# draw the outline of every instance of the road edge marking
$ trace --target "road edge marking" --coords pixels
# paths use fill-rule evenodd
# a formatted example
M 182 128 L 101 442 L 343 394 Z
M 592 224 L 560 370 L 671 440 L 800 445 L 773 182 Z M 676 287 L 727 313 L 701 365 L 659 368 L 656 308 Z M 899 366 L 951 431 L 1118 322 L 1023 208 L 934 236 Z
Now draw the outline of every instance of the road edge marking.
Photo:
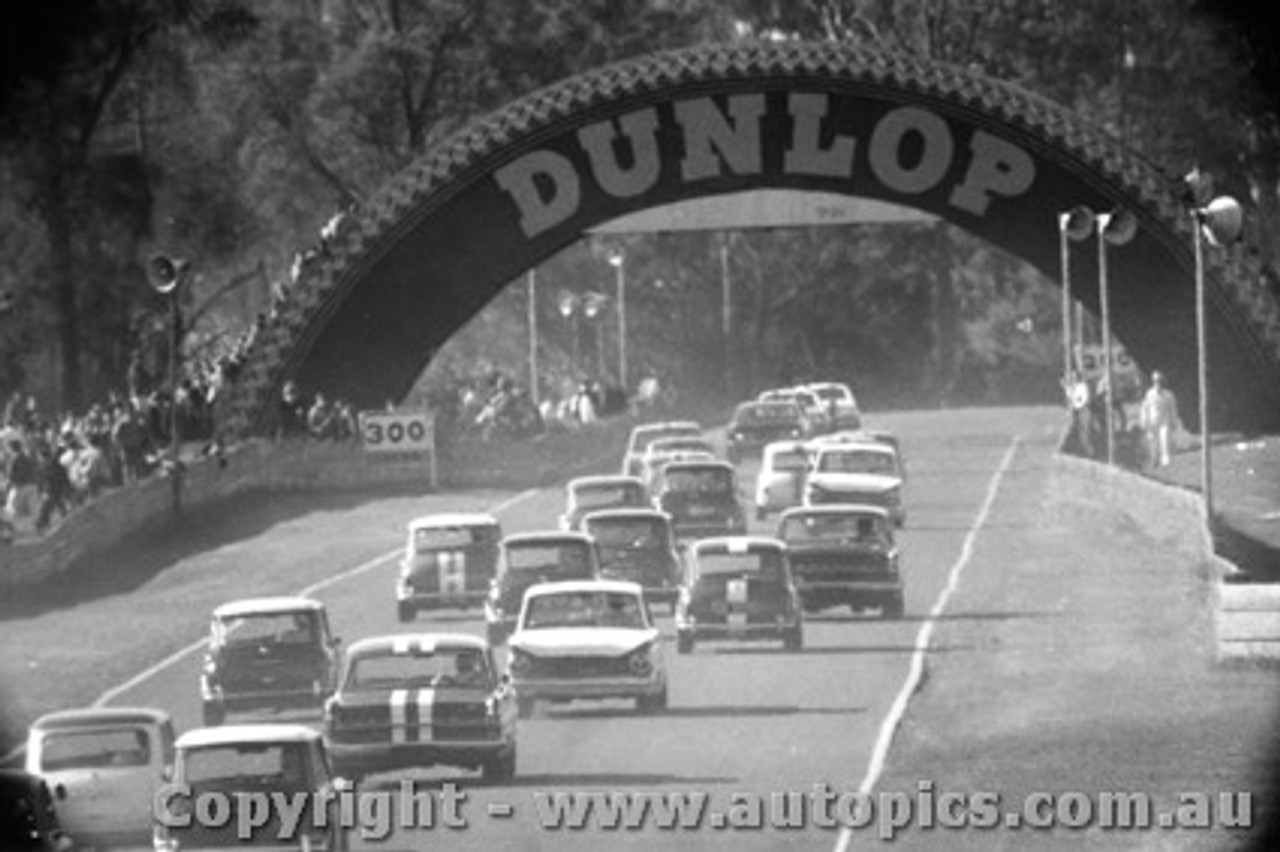
M 1021 436 L 1014 435 L 990 481 L 981 507 L 962 544 L 960 554 L 948 573 L 947 582 L 935 601 L 917 635 L 907 675 L 882 723 L 867 769 L 857 792 L 859 798 L 869 795 L 882 774 L 891 744 L 912 697 L 919 687 L 923 674 L 924 656 L 929 647 L 936 623 L 957 587 L 964 568 L 970 560 L 978 533 L 983 529 L 1002 480 L 1019 447 Z M 833 852 L 847 852 L 853 837 L 853 830 L 846 825 L 841 827 Z
M 102 708 L 120 695 L 129 691 L 162 671 L 206 646 L 207 638 L 202 638 L 177 650 L 121 683 L 107 689 L 88 706 L 94 709 Z M 379 567 L 403 551 L 403 547 L 398 547 L 355 566 L 311 584 L 295 594 L 304 597 Z M 487 509 L 488 513 L 497 514 L 539 493 L 543 489 L 531 488 L 518 493 Z M 0 757 L 0 764 L 8 764 L 26 751 L 24 742 Z

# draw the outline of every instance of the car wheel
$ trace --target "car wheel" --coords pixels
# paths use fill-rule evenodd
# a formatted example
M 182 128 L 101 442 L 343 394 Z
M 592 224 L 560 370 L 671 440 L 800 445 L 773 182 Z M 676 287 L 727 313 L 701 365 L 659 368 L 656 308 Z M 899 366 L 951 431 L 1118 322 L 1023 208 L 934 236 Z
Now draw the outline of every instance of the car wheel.
M 531 718 L 534 714 L 536 707 L 536 699 L 532 698 L 517 697 L 517 709 L 519 718 L 524 719 Z
M 695 647 L 695 638 L 690 632 L 679 632 L 677 635 L 677 651 L 681 654 L 688 654 L 692 653 Z
M 905 608 L 903 593 L 898 593 L 886 601 L 882 608 L 882 614 L 885 619 L 900 619 L 904 616 Z
M 799 651 L 803 649 L 803 630 L 802 625 L 797 624 L 794 628 L 788 631 L 784 638 L 784 648 L 788 651 Z
M 408 623 L 414 621 L 416 617 L 416 610 L 411 603 L 403 602 L 399 602 L 397 606 L 397 615 L 400 623 Z
M 223 724 L 225 721 L 226 714 L 224 705 L 220 702 L 214 701 L 205 701 L 202 707 L 203 724 L 207 727 L 215 727 Z
M 509 782 L 515 777 L 517 756 L 516 747 L 513 743 L 509 750 L 500 754 L 491 760 L 484 763 L 481 768 L 482 780 L 489 784 L 499 784 Z

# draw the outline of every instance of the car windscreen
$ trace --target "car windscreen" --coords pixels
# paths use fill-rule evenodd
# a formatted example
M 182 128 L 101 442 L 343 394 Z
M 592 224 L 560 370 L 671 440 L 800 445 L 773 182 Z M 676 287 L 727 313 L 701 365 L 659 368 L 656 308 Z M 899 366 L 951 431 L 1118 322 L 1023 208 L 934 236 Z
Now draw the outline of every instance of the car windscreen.
M 539 595 L 528 599 L 523 625 L 524 629 L 539 629 L 579 627 L 645 628 L 645 623 L 640 597 L 626 592 L 607 592 L 583 591 Z
M 884 519 L 877 516 L 849 514 L 829 514 L 797 515 L 787 518 L 782 525 L 782 538 L 789 543 L 837 542 L 867 544 L 887 544 L 891 537 Z
M 797 422 L 800 417 L 800 409 L 793 403 L 766 403 L 753 405 L 741 408 L 735 413 L 734 422 L 738 425 L 766 425 L 785 424 Z
M 775 453 L 771 458 L 772 469 L 776 471 L 794 471 L 806 469 L 808 464 L 808 456 L 803 450 L 787 450 Z
M 662 439 L 697 434 L 691 427 L 668 427 L 664 428 L 658 428 L 633 434 L 630 446 L 631 452 L 643 452 L 652 442 Z
M 275 743 L 240 743 L 211 745 L 186 749 L 182 759 L 182 781 L 191 786 L 193 793 L 215 790 L 283 789 L 300 791 L 308 789 L 310 780 L 308 770 L 308 744 L 301 742 L 279 742 Z
M 348 689 L 387 690 L 401 688 L 424 688 L 445 686 L 468 687 L 483 687 L 489 683 L 489 673 L 485 655 L 478 648 L 438 648 L 431 651 L 415 651 L 408 653 L 363 654 L 351 660 L 344 686 Z
M 706 552 L 698 554 L 697 573 L 699 578 L 714 578 L 719 576 L 738 577 L 744 576 L 770 580 L 779 580 L 783 577 L 782 556 L 775 550 L 738 553 L 722 552 Z
M 701 452 L 712 452 L 712 447 L 705 439 L 698 437 L 683 437 L 679 438 L 666 438 L 651 443 L 647 449 L 648 453 Z
M 732 494 L 734 490 L 733 476 L 730 471 L 722 469 L 702 469 L 672 468 L 668 467 L 664 472 L 666 490 L 693 494 L 716 495 Z
M 468 547 L 480 541 L 477 528 L 462 526 L 454 527 L 441 527 L 419 528 L 415 531 L 414 538 L 415 551 L 420 552 L 427 552 L 445 549 L 459 549 Z
M 609 518 L 588 521 L 586 532 L 594 538 L 600 547 L 612 549 L 650 549 L 660 547 L 667 541 L 667 528 L 665 522 L 657 518 Z
M 823 472 L 888 475 L 896 475 L 895 465 L 892 456 L 886 453 L 867 450 L 850 449 L 824 452 L 819 458 L 817 470 Z
M 824 401 L 833 401 L 841 402 L 846 401 L 848 397 L 841 388 L 833 386 L 823 387 L 814 390 L 813 393 Z
M 575 488 L 573 495 L 573 501 L 576 506 L 584 508 L 631 505 L 640 505 L 643 501 L 643 490 L 635 483 L 623 484 L 597 484 L 581 485 Z
M 317 642 L 318 627 L 315 615 L 309 612 L 269 613 L 215 620 L 214 627 L 215 636 L 232 644 L 269 642 L 290 645 L 310 645 Z
M 570 543 L 536 544 L 524 544 L 509 546 L 506 550 L 506 563 L 508 568 L 515 571 L 535 571 L 540 570 L 574 576 L 589 576 L 591 563 L 589 545 L 583 543 L 571 542 Z
M 72 731 L 51 731 L 44 737 L 40 757 L 41 770 L 46 772 L 77 768 L 147 766 L 151 758 L 150 738 L 145 729 L 134 726 Z

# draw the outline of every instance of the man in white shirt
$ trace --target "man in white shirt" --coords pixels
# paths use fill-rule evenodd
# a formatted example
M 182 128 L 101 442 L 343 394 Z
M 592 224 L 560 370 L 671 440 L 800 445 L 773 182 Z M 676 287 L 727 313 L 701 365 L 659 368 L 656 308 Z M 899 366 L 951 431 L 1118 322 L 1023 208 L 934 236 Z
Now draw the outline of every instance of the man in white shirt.
M 1151 385 L 1144 396 L 1140 410 L 1140 423 L 1147 437 L 1148 456 L 1154 466 L 1162 467 L 1170 465 L 1170 445 L 1171 433 L 1181 427 L 1175 395 L 1163 384 L 1163 375 L 1158 371 L 1153 371 L 1151 378 Z

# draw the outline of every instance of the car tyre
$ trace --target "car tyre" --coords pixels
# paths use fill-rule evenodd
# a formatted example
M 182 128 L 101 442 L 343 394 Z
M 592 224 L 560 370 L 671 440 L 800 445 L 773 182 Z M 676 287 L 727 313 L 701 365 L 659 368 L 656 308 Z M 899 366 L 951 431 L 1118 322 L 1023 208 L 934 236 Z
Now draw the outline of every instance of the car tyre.
M 411 603 L 403 602 L 399 602 L 397 606 L 397 615 L 399 623 L 409 623 L 414 621 L 416 617 L 416 610 Z
M 695 647 L 696 641 L 692 633 L 686 631 L 682 631 L 677 633 L 677 650 L 679 654 L 688 654 L 692 653 Z
M 664 682 L 660 691 L 654 694 L 638 696 L 636 702 L 637 710 L 642 713 L 647 714 L 653 714 L 662 712 L 666 710 L 668 706 L 668 688 L 666 683 Z
M 536 709 L 536 699 L 529 697 L 517 697 L 517 705 L 518 717 L 522 719 L 527 719 L 532 717 Z
M 216 727 L 221 725 L 225 722 L 226 716 L 225 706 L 221 702 L 215 701 L 205 701 L 202 706 L 202 714 L 204 727 Z
M 900 592 L 886 600 L 882 608 L 882 616 L 886 619 L 900 619 L 904 616 L 905 610 L 904 595 Z
M 515 777 L 517 762 L 517 751 L 514 743 L 510 748 L 484 763 L 481 768 L 482 780 L 488 784 L 500 784 L 509 782 Z
M 803 628 L 801 624 L 797 623 L 795 627 L 789 630 L 784 637 L 784 646 L 785 650 L 793 652 L 801 651 L 803 648 Z

